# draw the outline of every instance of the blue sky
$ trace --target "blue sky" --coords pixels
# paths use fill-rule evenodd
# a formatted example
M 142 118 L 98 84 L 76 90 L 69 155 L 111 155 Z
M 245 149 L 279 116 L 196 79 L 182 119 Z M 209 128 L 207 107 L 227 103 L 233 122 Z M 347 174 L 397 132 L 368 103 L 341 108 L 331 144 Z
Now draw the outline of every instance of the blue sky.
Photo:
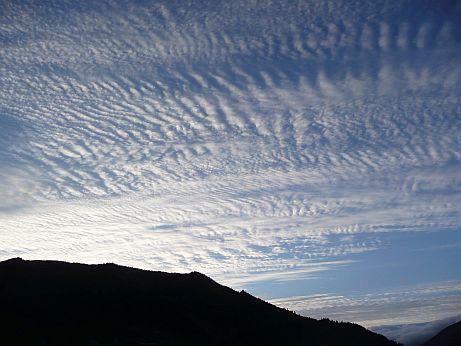
M 0 4 L 0 243 L 0 260 L 18 256 L 28 259 L 55 259 L 90 263 L 111 262 L 156 270 L 188 272 L 198 270 L 221 282 L 307 315 L 353 321 L 368 327 L 409 323 L 423 323 L 458 316 L 461 309 L 461 224 L 461 47 L 460 2 L 454 1 L 88 1 L 5 1 Z

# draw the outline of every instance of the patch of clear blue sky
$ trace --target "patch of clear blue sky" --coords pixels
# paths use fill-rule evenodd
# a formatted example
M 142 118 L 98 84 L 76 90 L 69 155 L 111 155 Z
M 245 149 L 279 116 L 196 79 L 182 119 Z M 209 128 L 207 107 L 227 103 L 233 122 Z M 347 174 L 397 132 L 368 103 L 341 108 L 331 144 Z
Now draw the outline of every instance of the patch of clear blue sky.
M 349 295 L 374 293 L 383 291 L 428 284 L 441 281 L 460 280 L 461 273 L 461 229 L 445 231 L 439 230 L 419 232 L 391 232 L 372 234 L 360 234 L 355 236 L 357 241 L 365 241 L 369 238 L 379 238 L 384 245 L 374 251 L 331 257 L 330 260 L 352 260 L 352 263 L 339 266 L 335 268 L 309 274 L 299 280 L 279 281 L 271 280 L 247 284 L 245 288 L 259 296 L 269 299 L 291 296 L 311 295 L 327 293 Z M 329 240 L 333 243 L 339 240 L 337 236 L 332 236 Z

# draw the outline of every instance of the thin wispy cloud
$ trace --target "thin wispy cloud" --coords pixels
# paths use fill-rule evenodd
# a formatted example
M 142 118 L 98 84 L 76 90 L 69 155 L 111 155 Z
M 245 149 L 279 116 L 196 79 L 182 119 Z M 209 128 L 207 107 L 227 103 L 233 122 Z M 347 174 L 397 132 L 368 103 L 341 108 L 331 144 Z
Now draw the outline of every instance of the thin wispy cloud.
M 402 289 L 363 295 L 352 295 L 348 296 L 329 294 L 329 293 L 310 296 L 298 296 L 271 300 L 272 303 L 318 318 L 323 318 L 327 317 L 332 319 L 353 321 L 374 329 L 383 329 L 385 325 L 412 324 L 439 320 L 458 315 L 461 305 L 458 300 L 461 284 L 458 280 L 454 282 L 441 282 L 433 286 L 413 286 Z

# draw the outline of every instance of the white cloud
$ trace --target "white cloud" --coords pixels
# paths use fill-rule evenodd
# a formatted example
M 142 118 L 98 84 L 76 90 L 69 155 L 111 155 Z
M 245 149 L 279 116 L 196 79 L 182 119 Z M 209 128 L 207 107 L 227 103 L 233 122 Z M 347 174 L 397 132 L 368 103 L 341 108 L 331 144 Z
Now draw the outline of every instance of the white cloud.
M 461 315 L 455 315 L 457 316 L 452 316 L 438 320 L 423 323 L 409 324 L 396 325 L 378 326 L 371 329 L 371 330 L 384 335 L 391 339 L 399 342 L 407 346 L 417 346 L 428 340 L 435 335 L 448 326 L 461 320 Z
M 17 2 L 8 4 L 0 20 L 1 40 L 0 93 L 0 259 L 20 255 L 26 258 L 49 258 L 88 262 L 112 262 L 153 269 L 181 271 L 199 270 L 237 286 L 274 278 L 290 280 L 352 263 L 350 255 L 385 247 L 378 234 L 383 232 L 444 231 L 460 228 L 460 104 L 458 92 L 461 87 L 460 49 L 456 33 L 460 30 L 447 9 L 442 19 L 431 12 L 407 18 L 403 12 L 422 7 L 412 4 L 319 2 L 241 1 L 173 4 L 169 1 L 152 3 L 106 2 L 78 4 L 64 1 L 48 8 Z M 366 232 L 371 237 L 357 239 Z M 342 241 L 331 240 L 338 234 Z
M 355 322 L 372 329 L 384 331 L 386 326 L 422 323 L 422 324 L 446 318 L 452 320 L 455 316 L 459 316 L 461 305 L 459 301 L 459 295 L 461 291 L 461 282 L 457 281 L 441 282 L 428 285 L 413 286 L 368 294 L 358 295 L 351 295 L 323 294 L 308 296 L 297 296 L 270 300 L 271 303 L 296 311 L 303 315 L 318 318 L 328 317 L 332 319 Z

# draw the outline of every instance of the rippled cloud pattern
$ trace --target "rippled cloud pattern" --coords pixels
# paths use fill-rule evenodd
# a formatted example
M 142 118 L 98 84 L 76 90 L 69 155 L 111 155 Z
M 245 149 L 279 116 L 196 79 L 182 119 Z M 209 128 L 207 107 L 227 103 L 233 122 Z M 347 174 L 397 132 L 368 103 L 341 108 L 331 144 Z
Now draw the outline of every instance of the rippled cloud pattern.
M 308 315 L 330 316 L 372 325 L 430 321 L 459 313 L 461 244 L 461 6 L 460 1 L 209 1 L 3 1 L 0 11 L 0 257 L 47 258 L 93 263 L 112 262 L 155 270 L 184 271 L 198 270 L 232 287 L 248 289 L 252 293 Z M 370 302 L 379 307 L 374 313 L 338 314 L 346 305 L 368 312 Z M 448 298 L 452 310 L 437 308 Z M 425 299 L 428 289 L 435 298 Z

